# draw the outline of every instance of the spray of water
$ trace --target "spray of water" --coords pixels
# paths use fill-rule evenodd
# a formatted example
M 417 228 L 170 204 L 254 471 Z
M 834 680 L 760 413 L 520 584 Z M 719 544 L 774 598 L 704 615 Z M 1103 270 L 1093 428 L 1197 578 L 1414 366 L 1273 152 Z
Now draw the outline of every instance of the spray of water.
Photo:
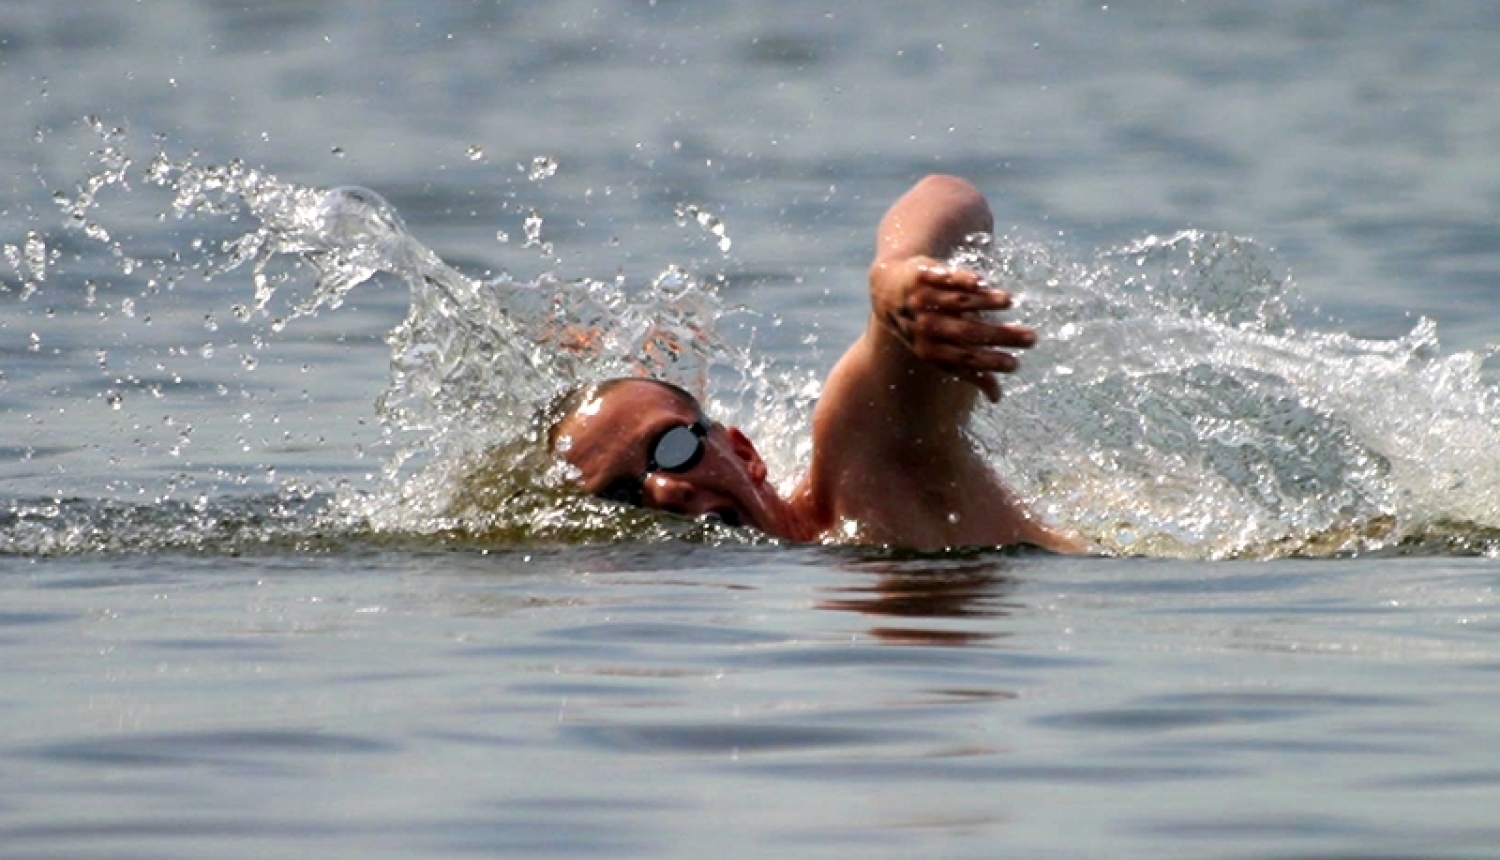
M 566 489 L 566 470 L 542 452 L 536 418 L 544 405 L 576 385 L 614 376 L 648 375 L 681 383 L 721 410 L 744 412 L 748 401 L 770 406 L 792 401 L 776 377 L 716 332 L 718 323 L 735 310 L 723 306 L 713 286 L 672 265 L 647 284 L 633 287 L 621 281 L 564 281 L 548 275 L 526 283 L 508 277 L 478 280 L 448 266 L 410 234 L 395 211 L 374 192 L 361 188 L 320 189 L 295 186 L 239 164 L 201 166 L 158 155 L 147 172 L 152 181 L 174 192 L 173 210 L 181 216 L 246 211 L 255 228 L 226 244 L 215 274 L 248 267 L 254 287 L 254 312 L 267 313 L 281 287 L 296 280 L 303 265 L 311 269 L 315 285 L 273 324 L 278 330 L 299 317 L 338 308 L 349 291 L 378 274 L 393 275 L 408 286 L 410 301 L 406 319 L 387 335 L 391 358 L 389 386 L 376 404 L 390 451 L 381 486 L 343 493 L 336 506 L 337 516 L 381 532 L 434 533 L 494 541 L 611 539 L 659 534 L 734 534 L 710 525 L 670 522 L 577 497 Z
M 1020 297 L 1015 315 L 1044 333 L 1000 407 L 981 412 L 972 431 L 998 468 L 1045 517 L 1077 530 L 1106 552 L 1208 558 L 1376 551 L 1494 552 L 1500 545 L 1500 397 L 1481 372 L 1485 354 L 1441 352 L 1433 325 L 1425 320 L 1404 338 L 1382 341 L 1296 326 L 1295 289 L 1272 255 L 1252 242 L 1223 235 L 1188 232 L 1143 240 L 1083 261 L 1052 245 L 1002 237 L 979 237 L 955 258 Z M 806 371 L 759 361 L 718 332 L 730 314 L 708 279 L 672 265 L 648 282 L 476 279 L 450 267 L 413 237 L 390 205 L 368 189 L 299 187 L 237 162 L 206 165 L 160 153 L 146 163 L 143 184 L 168 191 L 175 217 L 227 219 L 250 228 L 206 254 L 203 276 L 249 279 L 242 317 L 263 316 L 277 332 L 305 316 L 336 311 L 350 292 L 379 274 L 405 283 L 411 300 L 405 320 L 389 333 L 390 382 L 374 407 L 383 428 L 385 469 L 372 486 L 328 490 L 287 486 L 256 516 L 206 498 L 141 514 L 111 504 L 14 502 L 0 529 L 11 551 L 119 550 L 118 535 L 132 535 L 137 549 L 317 540 L 438 538 L 503 544 L 631 539 L 754 540 L 743 532 L 614 507 L 567 491 L 566 470 L 540 449 L 537 410 L 576 384 L 619 375 L 650 375 L 674 380 L 702 395 L 712 415 L 748 427 L 777 474 L 791 476 L 808 461 L 805 427 L 819 387 Z M 97 216 L 100 192 L 133 178 L 120 131 L 100 127 L 99 169 L 60 203 L 68 224 L 108 246 L 122 267 L 137 264 Z M 58 269 L 45 237 L 31 233 L 5 250 L 17 275 L 34 287 Z M 686 204 L 676 215 L 728 245 L 723 222 Z
M 1482 373 L 1482 353 L 1442 354 L 1432 322 L 1423 320 L 1404 338 L 1376 341 L 1293 326 L 1294 286 L 1269 253 L 1252 242 L 1221 234 L 1186 232 L 1107 251 L 1088 264 L 1066 258 L 1048 245 L 982 239 L 959 259 L 1021 295 L 1020 315 L 1048 335 L 1030 357 L 1031 370 L 1010 389 L 1008 409 L 986 413 L 976 432 L 1008 473 L 1047 515 L 1075 526 L 1109 551 L 1192 557 L 1228 557 L 1363 551 L 1418 546 L 1463 551 L 1487 550 L 1500 523 L 1500 401 Z

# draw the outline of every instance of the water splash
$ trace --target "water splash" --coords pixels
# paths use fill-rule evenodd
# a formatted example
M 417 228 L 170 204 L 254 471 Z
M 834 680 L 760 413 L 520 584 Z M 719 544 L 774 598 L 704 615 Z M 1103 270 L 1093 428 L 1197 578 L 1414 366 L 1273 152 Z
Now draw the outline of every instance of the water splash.
M 696 223 L 705 231 L 714 237 L 717 246 L 722 253 L 728 254 L 732 246 L 732 240 L 727 234 L 727 227 L 719 217 L 703 209 L 695 204 L 684 203 L 678 205 L 674 211 L 679 225 L 685 226 L 691 221 Z
M 559 164 L 553 157 L 545 155 L 538 155 L 533 158 L 526 172 L 529 180 L 533 182 L 539 182 L 550 178 L 556 174 L 559 168 Z
M 451 268 L 410 234 L 393 208 L 369 189 L 350 187 L 327 190 L 292 185 L 237 162 L 203 166 L 158 155 L 148 172 L 151 181 L 174 192 L 173 209 L 179 216 L 248 214 L 255 228 L 223 245 L 224 254 L 211 268 L 215 277 L 248 266 L 254 287 L 253 314 L 269 315 L 281 289 L 298 286 L 303 267 L 311 267 L 314 286 L 273 323 L 277 330 L 301 317 L 340 307 L 349 292 L 380 273 L 406 283 L 411 298 L 406 319 L 386 336 L 391 356 L 389 385 L 375 405 L 387 437 L 384 485 L 373 491 L 342 494 L 335 505 L 341 516 L 382 531 L 482 535 L 507 540 L 635 535 L 647 526 L 638 516 L 587 500 L 570 500 L 560 469 L 539 453 L 534 420 L 540 407 L 577 384 L 614 376 L 647 375 L 673 380 L 703 396 L 729 409 L 751 397 L 767 405 L 785 400 L 776 377 L 717 332 L 718 322 L 735 311 L 721 304 L 712 282 L 702 282 L 685 270 L 671 265 L 646 285 L 631 287 L 621 279 L 565 281 L 548 274 L 526 283 L 507 276 L 478 280 Z M 541 215 L 534 212 L 527 222 L 528 245 L 540 244 Z
M 955 258 L 1018 295 L 1017 315 L 1045 335 L 1007 386 L 1004 405 L 980 413 L 973 432 L 1004 474 L 1045 517 L 1078 529 L 1105 551 L 1200 558 L 1373 551 L 1496 552 L 1500 545 L 1500 402 L 1482 370 L 1487 353 L 1444 354 L 1430 321 L 1391 341 L 1298 326 L 1295 287 L 1271 254 L 1246 239 L 1189 231 L 1141 241 L 1082 260 L 1053 245 L 984 236 Z M 250 280 L 234 318 L 264 320 L 273 332 L 342 306 L 350 292 L 380 275 L 404 283 L 410 295 L 406 318 L 388 334 L 390 381 L 374 407 L 382 428 L 380 473 L 371 484 L 301 487 L 264 466 L 274 495 L 218 499 L 185 479 L 143 503 L 16 500 L 0 516 L 0 551 L 37 552 L 185 549 L 238 551 L 261 540 L 280 547 L 350 539 L 523 543 L 649 539 L 755 540 L 745 532 L 680 521 L 580 498 L 563 488 L 566 469 L 540 451 L 533 419 L 539 406 L 576 384 L 611 376 L 647 374 L 677 381 L 701 395 L 712 415 L 747 428 L 785 487 L 810 457 L 805 429 L 820 386 L 809 371 L 757 360 L 718 331 L 725 318 L 745 311 L 724 306 L 711 279 L 671 265 L 646 282 L 471 277 L 451 267 L 412 236 L 392 206 L 368 189 L 299 187 L 236 161 L 211 165 L 158 152 L 136 173 L 120 132 L 100 125 L 96 173 L 60 201 L 68 227 L 103 245 L 120 272 L 149 274 L 145 295 L 187 274 L 137 258 L 97 215 L 105 188 L 165 189 L 171 216 L 241 225 L 229 241 L 193 244 L 201 277 Z M 10 266 L 31 288 L 65 279 L 48 236 L 33 232 L 4 248 Z M 101 386 L 97 395 L 112 412 L 137 391 L 159 396 L 158 383 L 124 377 Z M 207 445 L 197 423 L 165 423 L 169 457 Z M 686 205 L 675 214 L 727 242 L 722 220 Z M 525 225 L 527 246 L 542 246 L 540 212 Z M 137 314 L 135 299 L 124 295 L 113 307 L 126 316 Z M 221 322 L 200 309 L 191 316 L 212 332 Z M 99 371 L 109 375 L 109 355 L 99 351 Z M 254 355 L 225 357 L 249 368 Z
M 1015 240 L 982 241 L 958 260 L 1019 294 L 1018 316 L 1043 332 L 1043 342 L 1027 356 L 1028 370 L 1008 385 L 1006 407 L 985 412 L 976 431 L 1020 488 L 1046 515 L 1076 527 L 1108 551 L 1190 557 L 1230 557 L 1382 550 L 1435 542 L 1450 550 L 1488 551 L 1500 519 L 1500 393 L 1483 378 L 1483 353 L 1441 354 L 1434 324 L 1424 319 L 1406 337 L 1379 341 L 1293 326 L 1294 285 L 1268 252 L 1249 241 L 1221 234 L 1186 232 L 1107 251 L 1087 265 L 1046 246 Z

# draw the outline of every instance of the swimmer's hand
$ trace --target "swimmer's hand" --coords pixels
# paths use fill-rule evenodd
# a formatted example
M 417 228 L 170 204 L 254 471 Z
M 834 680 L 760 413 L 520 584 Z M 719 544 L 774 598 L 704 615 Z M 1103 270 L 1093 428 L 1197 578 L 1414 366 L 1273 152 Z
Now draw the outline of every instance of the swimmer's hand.
M 996 374 L 1014 372 L 1020 364 L 1008 350 L 1029 348 L 1036 343 L 1036 331 L 1020 324 L 992 322 L 981 315 L 987 311 L 1005 311 L 1012 306 L 1011 296 L 1003 290 L 992 289 L 975 272 L 949 266 L 929 257 L 918 256 L 891 260 L 877 259 L 870 269 L 871 303 L 877 318 L 920 360 L 979 389 L 991 403 L 999 401 L 1002 392 Z

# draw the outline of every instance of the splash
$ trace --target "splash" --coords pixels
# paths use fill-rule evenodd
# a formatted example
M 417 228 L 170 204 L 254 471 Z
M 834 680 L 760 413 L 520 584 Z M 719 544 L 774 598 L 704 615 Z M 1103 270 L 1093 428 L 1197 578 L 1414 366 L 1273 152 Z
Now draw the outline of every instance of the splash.
M 1007 389 L 1007 407 L 984 413 L 976 432 L 1020 488 L 1046 515 L 1077 528 L 1110 552 L 1203 558 L 1256 557 L 1415 548 L 1468 552 L 1492 550 L 1500 515 L 1500 396 L 1483 375 L 1484 353 L 1442 354 L 1433 322 L 1422 320 L 1408 335 L 1389 341 L 1294 327 L 1295 287 L 1268 252 L 1246 239 L 1194 231 L 1144 240 L 1104 252 L 1091 265 L 1068 259 L 1052 247 L 1015 240 L 983 240 L 956 260 L 1019 293 L 1019 317 L 1042 330 L 1044 342 L 1028 356 L 1028 370 Z
M 648 375 L 671 380 L 697 393 L 720 416 L 779 415 L 783 403 L 807 399 L 785 394 L 782 378 L 717 331 L 721 320 L 744 312 L 720 301 L 716 279 L 701 280 L 682 267 L 669 266 L 644 283 L 592 280 L 474 278 L 448 265 L 413 236 L 392 206 L 369 189 L 300 187 L 236 160 L 217 165 L 158 151 L 136 171 L 123 131 L 92 122 L 101 142 L 95 172 L 71 194 L 56 195 L 67 228 L 103 245 L 122 274 L 152 270 L 146 294 L 192 277 L 250 282 L 246 297 L 231 314 L 238 323 L 258 322 L 274 336 L 307 318 L 337 312 L 351 292 L 376 279 L 396 279 L 410 294 L 405 319 L 385 336 L 390 352 L 389 382 L 374 406 L 382 438 L 370 448 L 384 464 L 373 484 L 308 487 L 284 481 L 282 491 L 326 502 L 297 506 L 309 534 L 428 536 L 446 541 L 571 543 L 620 539 L 757 540 L 714 524 L 675 521 L 580 498 L 565 488 L 567 472 L 539 449 L 535 419 L 541 406 L 578 384 L 615 376 Z M 98 504 L 95 529 L 78 504 L 65 498 L 15 501 L 0 525 L 0 552 L 116 551 L 121 545 L 105 533 L 134 534 L 137 548 L 192 547 L 188 534 L 197 534 L 204 547 L 231 545 L 207 522 L 247 522 L 229 514 L 215 518 L 212 491 L 182 510 L 209 505 L 210 514 L 181 518 L 202 528 L 162 529 L 158 540 L 120 522 L 160 522 L 130 502 Z M 168 218 L 240 227 L 226 240 L 194 239 L 161 260 L 137 259 L 125 239 L 103 227 L 103 191 L 135 185 L 165 190 L 170 196 Z M 44 239 L 33 232 L 7 251 L 16 272 L 33 288 L 47 277 Z M 143 506 L 171 510 L 202 487 L 179 475 Z M 266 535 L 279 535 L 281 501 L 264 498 Z M 537 158 L 530 178 L 542 180 L 558 171 L 555 160 Z M 126 295 L 112 309 L 132 318 L 138 300 Z M 125 394 L 111 386 L 105 400 L 118 411 Z M 528 238 L 540 232 L 541 214 L 528 216 Z M 221 322 L 211 311 L 202 317 L 206 330 L 217 331 Z M 193 435 L 186 424 L 183 440 L 169 454 L 176 458 Z M 760 428 L 775 437 L 777 422 L 761 420 Z M 204 360 L 216 359 L 209 343 L 200 350 Z M 100 349 L 99 368 L 107 367 L 109 351 Z M 256 334 L 256 349 L 275 348 Z M 257 359 L 240 355 L 247 369 Z
M 641 517 L 565 492 L 565 469 L 541 454 L 535 423 L 539 408 L 575 385 L 610 377 L 646 375 L 673 380 L 710 400 L 719 389 L 741 401 L 751 391 L 760 402 L 784 399 L 771 375 L 717 332 L 717 323 L 735 310 L 724 306 L 711 285 L 672 265 L 642 287 L 632 288 L 621 279 L 564 281 L 548 275 L 526 283 L 507 276 L 478 280 L 453 269 L 411 235 L 393 208 L 371 190 L 354 187 L 327 190 L 291 185 L 237 163 L 217 167 L 176 162 L 159 153 L 149 172 L 153 181 L 176 192 L 173 207 L 179 215 L 220 214 L 241 206 L 258 226 L 226 244 L 216 275 L 248 266 L 255 291 L 253 312 L 267 315 L 279 291 L 310 266 L 314 288 L 273 323 L 278 330 L 297 318 L 340 307 L 349 291 L 383 273 L 404 281 L 411 297 L 406 319 L 386 336 L 391 353 L 389 386 L 375 405 L 391 449 L 381 489 L 342 496 L 337 505 L 343 517 L 381 531 L 470 535 L 507 542 L 539 538 L 571 541 L 639 536 L 651 528 Z
M 820 386 L 811 372 L 756 358 L 719 331 L 728 318 L 750 313 L 722 302 L 713 279 L 673 265 L 645 281 L 470 276 L 448 265 L 413 236 L 395 210 L 372 190 L 297 186 L 239 162 L 209 164 L 159 151 L 137 172 L 120 131 L 95 124 L 102 142 L 94 175 L 58 201 L 68 228 L 104 247 L 121 272 L 149 270 L 148 293 L 192 275 L 249 285 L 232 316 L 280 332 L 308 317 L 337 313 L 352 291 L 381 277 L 402 283 L 410 296 L 404 320 L 388 333 L 389 383 L 372 408 L 382 429 L 374 450 L 383 466 L 369 482 L 310 487 L 269 477 L 278 491 L 271 497 L 221 499 L 184 479 L 147 503 L 15 500 L 0 512 L 0 551 L 43 552 L 183 549 L 241 552 L 248 546 L 333 546 L 342 540 L 433 540 L 483 545 L 677 539 L 720 541 L 757 540 L 743 531 L 626 510 L 566 490 L 566 471 L 537 444 L 536 410 L 573 385 L 613 376 L 652 374 L 698 392 L 713 416 L 748 428 L 775 473 L 789 483 L 810 458 L 805 429 Z M 972 431 L 998 468 L 1046 519 L 1070 526 L 1110 553 L 1215 558 L 1370 552 L 1500 552 L 1500 401 L 1482 372 L 1486 353 L 1444 354 L 1430 321 L 1391 341 L 1302 326 L 1294 285 L 1271 254 L 1248 239 L 1189 231 L 1141 241 L 1080 260 L 1059 247 L 1007 237 L 981 237 L 955 258 L 1020 297 L 1014 315 L 1042 330 L 1043 342 L 1026 356 L 1025 371 L 1006 381 L 1006 401 L 978 415 Z M 192 245 L 202 258 L 175 271 L 138 259 L 99 214 L 103 192 L 135 183 L 169 194 L 168 217 L 234 225 L 230 239 Z M 31 231 L 4 249 L 23 298 L 69 276 L 54 237 Z M 728 243 L 721 220 L 685 205 L 675 217 Z M 172 458 L 203 436 L 185 421 L 172 424 Z M 535 211 L 527 219 L 527 245 L 552 258 Z M 122 392 L 113 386 L 101 396 L 118 409 Z M 133 298 L 115 305 L 126 316 L 137 313 Z M 210 331 L 221 322 L 198 311 Z

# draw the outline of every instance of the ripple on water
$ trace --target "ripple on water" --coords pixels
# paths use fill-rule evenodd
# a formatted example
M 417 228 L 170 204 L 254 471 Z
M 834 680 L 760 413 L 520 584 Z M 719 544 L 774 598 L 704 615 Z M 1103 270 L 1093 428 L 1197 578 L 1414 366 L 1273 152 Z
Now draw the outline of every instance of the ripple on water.
M 1037 717 L 1036 725 L 1093 734 L 1097 732 L 1150 733 L 1227 725 L 1269 723 L 1333 713 L 1345 713 L 1358 709 L 1371 709 L 1380 714 L 1392 708 L 1420 705 L 1420 701 L 1410 697 L 1286 691 L 1257 691 L 1175 695 L 1142 698 L 1133 706 L 1071 712 Z
M 356 735 L 316 731 L 256 729 L 220 729 L 194 732 L 153 733 L 92 738 L 46 744 L 20 754 L 60 764 L 89 767 L 158 768 L 192 768 L 209 767 L 252 774 L 278 774 L 298 771 L 303 767 L 298 761 L 309 756 L 371 755 L 396 752 L 399 745 Z
M 563 730 L 565 737 L 583 745 L 619 752 L 682 753 L 725 756 L 753 753 L 789 752 L 882 746 L 926 738 L 927 733 L 883 728 L 860 728 L 792 723 L 759 723 L 747 721 L 710 724 L 695 723 L 567 724 Z

